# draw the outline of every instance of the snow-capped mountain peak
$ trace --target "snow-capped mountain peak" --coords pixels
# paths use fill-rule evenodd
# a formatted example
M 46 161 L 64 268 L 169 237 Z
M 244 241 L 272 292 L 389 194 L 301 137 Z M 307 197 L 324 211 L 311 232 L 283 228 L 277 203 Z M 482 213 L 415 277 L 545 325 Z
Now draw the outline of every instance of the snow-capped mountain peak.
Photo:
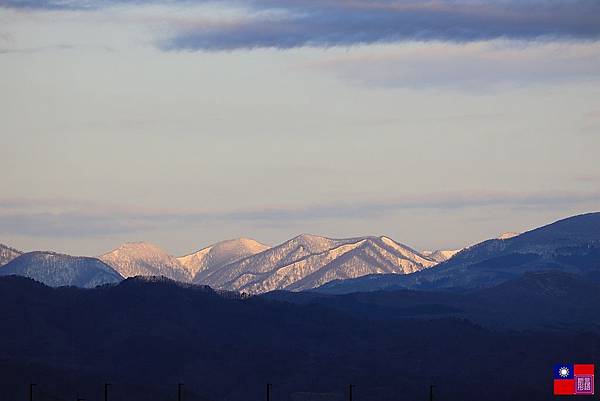
M 144 276 L 164 276 L 171 279 L 181 281 L 191 281 L 191 276 L 185 267 L 181 265 L 178 260 L 156 245 L 146 242 L 130 242 L 122 245 L 116 249 L 101 256 L 101 260 L 111 266 L 120 273 L 123 277 Z
M 239 238 L 219 242 L 188 255 L 177 258 L 180 264 L 186 268 L 195 282 L 197 274 L 209 274 L 223 266 L 249 256 L 254 255 L 269 249 L 269 246 L 249 238 Z
M 151 254 L 156 255 L 167 255 L 167 253 L 158 246 L 149 242 L 139 241 L 141 242 L 128 242 L 121 245 L 117 248 L 109 253 L 114 254 L 122 254 L 135 255 L 139 257 L 146 256 Z

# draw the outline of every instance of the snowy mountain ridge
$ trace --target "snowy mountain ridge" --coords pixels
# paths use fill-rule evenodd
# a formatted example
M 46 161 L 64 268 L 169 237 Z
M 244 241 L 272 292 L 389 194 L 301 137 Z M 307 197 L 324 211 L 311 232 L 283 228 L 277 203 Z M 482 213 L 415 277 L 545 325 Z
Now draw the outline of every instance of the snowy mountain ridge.
M 439 264 L 433 268 L 405 276 L 395 275 L 373 275 L 350 280 L 341 280 L 330 282 L 318 289 L 318 292 L 337 294 L 395 289 L 427 290 L 468 289 L 492 287 L 527 273 L 549 271 L 581 275 L 584 280 L 595 281 L 600 280 L 600 212 L 592 212 L 566 218 L 522 233 L 484 241 L 466 248 L 447 261 Z
M 512 238 L 517 236 L 521 234 L 517 232 L 504 232 L 497 237 L 497 239 L 504 240 Z
M 299 291 L 314 288 L 332 280 L 358 277 L 369 274 L 385 273 L 407 274 L 436 265 L 436 261 L 404 245 L 398 243 L 387 237 L 363 237 L 343 239 L 334 239 L 306 234 L 302 234 L 277 246 L 204 274 L 200 273 L 195 277 L 195 282 L 216 288 L 251 293 L 261 293 L 281 289 Z
M 423 254 L 434 260 L 439 263 L 443 262 L 451 258 L 459 252 L 465 248 L 460 248 L 462 249 L 448 250 L 425 251 L 422 251 Z
M 10 247 L 3 244 L 0 244 L 0 266 L 2 266 L 8 263 L 17 257 L 23 254 L 24 253 L 20 251 Z
M 250 238 L 241 238 L 222 241 L 181 257 L 173 256 L 156 245 L 146 242 L 129 242 L 94 259 L 111 269 L 122 278 L 162 276 L 180 282 L 207 285 L 219 290 L 244 292 L 253 294 L 279 290 L 301 291 L 318 287 L 332 280 L 355 278 L 365 275 L 386 273 L 405 274 L 416 272 L 433 266 L 451 257 L 454 251 L 419 252 L 386 236 L 370 236 L 336 239 L 308 234 L 301 234 L 274 247 L 270 247 Z M 69 256 L 46 252 L 38 254 L 32 261 L 46 267 L 44 282 L 55 283 L 48 276 L 52 271 L 51 265 L 65 265 L 63 261 L 47 261 L 54 256 L 62 258 L 76 258 Z M 81 264 L 70 262 L 70 266 L 75 269 Z M 10 259 L 22 255 L 12 252 Z M 57 280 L 70 283 L 74 280 Z M 3 247 L 0 251 L 13 248 Z
M 19 256 L 0 268 L 0 275 L 18 275 L 28 277 L 53 287 L 66 286 L 74 286 L 86 288 L 92 288 L 99 285 L 119 282 L 124 278 L 111 267 L 96 258 L 72 256 L 58 253 L 36 251 L 23 254 Z

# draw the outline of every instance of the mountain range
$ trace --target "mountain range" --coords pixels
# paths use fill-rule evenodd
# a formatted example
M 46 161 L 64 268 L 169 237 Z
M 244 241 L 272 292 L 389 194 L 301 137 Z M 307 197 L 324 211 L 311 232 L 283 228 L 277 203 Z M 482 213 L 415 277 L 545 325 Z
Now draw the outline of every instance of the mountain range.
M 102 382 L 113 383 L 109 399 L 137 401 L 175 400 L 177 383 L 186 383 L 183 401 L 264 400 L 265 383 L 272 383 L 272 399 L 298 401 L 344 401 L 348 383 L 356 384 L 355 397 L 362 400 L 426 399 L 431 384 L 435 384 L 436 399 L 451 401 L 478 399 L 543 401 L 552 397 L 551 367 L 558 361 L 592 362 L 600 359 L 600 212 L 571 217 L 515 236 L 507 235 L 452 252 L 438 252 L 453 257 L 437 265 L 432 252 L 418 252 L 386 237 L 332 239 L 304 234 L 271 248 L 248 239 L 227 241 L 178 258 L 148 244 L 128 244 L 108 254 L 124 275 L 100 260 L 45 252 L 9 253 L 12 260 L 0 268 L 0 310 L 0 386 L 3 401 L 21 400 L 30 382 L 36 383 L 34 399 L 41 401 L 68 401 L 76 394 L 90 401 L 101 401 Z M 157 264 L 170 274 L 185 271 L 186 283 L 155 275 Z M 527 372 L 526 380 L 515 376 L 515 370 Z M 18 275 L 29 275 L 49 286 Z M 122 277 L 140 273 L 148 276 Z
M 14 274 L 27 276 L 53 286 L 70 285 L 86 287 L 119 281 L 123 278 L 138 276 L 161 276 L 181 282 L 205 285 L 221 290 L 257 294 L 278 290 L 297 291 L 317 291 L 323 293 L 346 293 L 387 289 L 422 289 L 426 290 L 482 288 L 496 285 L 532 271 L 556 271 L 580 275 L 593 280 L 600 280 L 600 213 L 590 213 L 568 218 L 521 234 L 506 233 L 495 239 L 488 240 L 461 250 L 420 252 L 384 236 L 372 236 L 338 239 L 302 234 L 271 248 L 247 237 L 220 242 L 185 256 L 177 257 L 152 244 L 142 242 L 125 244 L 97 258 L 84 258 L 45 252 L 21 253 L 5 246 L 0 249 L 3 260 L 11 260 L 0 268 L 0 275 Z
M 345 279 L 371 274 L 391 273 L 396 274 L 406 274 L 428 268 L 436 264 L 436 261 L 404 245 L 398 243 L 386 237 L 363 237 L 347 239 L 333 239 L 306 234 L 302 234 L 275 247 L 226 265 L 218 269 L 201 273 L 197 276 L 196 281 L 213 287 L 250 293 L 261 293 L 282 289 L 298 291 L 314 288 L 335 279 Z
M 185 256 L 179 257 L 171 255 L 156 245 L 145 242 L 126 243 L 115 249 L 96 258 L 87 258 L 86 265 L 107 265 L 124 278 L 139 276 L 161 276 L 181 282 L 209 285 L 216 289 L 245 292 L 252 294 L 284 289 L 295 291 L 315 288 L 332 280 L 358 277 L 362 275 L 390 273 L 397 274 L 407 274 L 431 267 L 455 253 L 451 251 L 432 252 L 429 256 L 394 241 L 387 237 L 363 237 L 344 239 L 333 239 L 307 234 L 302 234 L 273 248 L 248 238 L 242 238 L 220 242 Z M 71 285 L 89 287 L 94 281 L 74 280 L 78 273 L 66 271 L 68 267 L 78 269 L 82 264 L 74 263 L 74 257 L 50 253 L 41 253 L 53 256 L 46 258 L 36 274 L 33 254 L 18 263 L 0 268 L 0 274 L 16 274 L 34 278 L 49 285 Z M 50 278 L 52 262 L 58 266 L 53 273 L 62 277 Z
M 556 271 L 577 274 L 587 279 L 600 280 L 600 213 L 590 213 L 571 217 L 509 238 L 488 240 L 464 249 L 445 262 L 439 264 L 433 268 L 406 276 L 390 275 L 371 275 L 344 281 L 339 280 L 330 282 L 316 290 L 331 293 L 350 293 L 360 291 L 371 291 L 385 289 L 458 289 L 479 288 L 493 286 L 517 277 L 527 272 L 542 271 Z

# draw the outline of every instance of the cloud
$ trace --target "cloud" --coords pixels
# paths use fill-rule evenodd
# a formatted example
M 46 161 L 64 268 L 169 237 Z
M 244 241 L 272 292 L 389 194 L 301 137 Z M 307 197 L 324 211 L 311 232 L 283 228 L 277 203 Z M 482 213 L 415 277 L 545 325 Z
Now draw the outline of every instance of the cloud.
M 2 0 L 0 3 L 0 7 L 22 9 L 37 9 L 54 10 L 95 9 L 105 7 L 116 3 L 114 1 L 106 0 L 26 0 Z
M 500 40 L 496 41 L 459 44 L 436 43 L 370 47 L 358 49 L 352 52 L 330 56 L 307 65 L 308 68 L 323 70 L 351 83 L 371 86 L 415 88 L 446 88 L 469 89 L 477 91 L 503 85 L 531 85 L 548 82 L 594 81 L 600 78 L 600 42 L 555 42 L 529 43 Z
M 583 175 L 578 175 L 573 177 L 574 180 L 587 183 L 593 184 L 600 183 L 600 174 L 581 174 Z
M 600 192 L 584 192 L 552 191 L 529 193 L 490 191 L 473 192 L 452 192 L 415 195 L 405 195 L 383 200 L 362 200 L 354 202 L 337 202 L 307 205 L 302 207 L 269 207 L 232 210 L 187 210 L 147 209 L 80 201 L 54 200 L 0 199 L 0 234 L 51 237 L 80 238 L 133 233 L 159 229 L 191 227 L 213 222 L 248 222 L 268 226 L 297 223 L 303 221 L 376 218 L 400 211 L 413 210 L 434 210 L 443 211 L 470 208 L 500 207 L 561 209 L 580 205 L 597 204 L 600 200 Z
M 210 1 L 200 0 L 172 0 L 166 4 L 178 8 L 193 7 L 206 4 L 218 4 L 220 8 L 242 9 L 246 12 L 235 20 L 207 21 L 203 18 L 183 26 L 171 26 L 175 33 L 161 44 L 164 49 L 215 50 L 266 48 L 285 49 L 308 46 L 318 47 L 349 46 L 360 44 L 393 43 L 408 41 L 434 41 L 467 42 L 503 38 L 521 40 L 531 40 L 543 38 L 578 39 L 600 39 L 600 3 L 596 0 L 574 0 L 555 2 L 544 0 L 438 0 L 426 1 L 404 0 L 237 0 Z M 24 9 L 69 10 L 93 10 L 118 6 L 135 7 L 162 4 L 154 0 L 4 0 L 0 6 Z
M 72 45 L 68 45 L 64 45 L 42 46 L 38 47 L 22 48 L 4 48 L 0 47 L 0 54 L 28 54 L 42 52 L 60 50 L 73 50 L 77 48 L 76 46 Z
M 598 39 L 600 35 L 600 3 L 593 1 L 561 2 L 533 1 L 442 1 L 424 2 L 402 1 L 305 1 L 288 2 L 250 2 L 256 9 L 272 7 L 280 12 L 270 16 L 241 19 L 235 23 L 207 26 L 202 24 L 182 30 L 162 45 L 167 49 L 208 50 L 223 50 L 265 48 L 285 49 L 308 46 L 315 47 L 350 46 L 364 44 L 416 41 L 468 42 L 498 39 L 535 40 L 543 38 L 576 39 Z

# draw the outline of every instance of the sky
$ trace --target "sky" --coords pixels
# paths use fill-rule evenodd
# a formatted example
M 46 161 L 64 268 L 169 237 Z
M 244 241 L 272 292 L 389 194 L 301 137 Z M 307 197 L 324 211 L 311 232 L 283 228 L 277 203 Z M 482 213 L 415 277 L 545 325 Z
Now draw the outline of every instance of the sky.
M 600 210 L 600 3 L 595 0 L 529 1 L 453 0 L 417 1 L 397 0 L 166 0 L 0 0 L 0 216 L 0 242 L 24 250 L 51 250 L 79 255 L 100 255 L 127 241 L 152 241 L 176 256 L 186 254 L 220 240 L 246 236 L 274 246 L 302 232 L 337 237 L 383 234 L 417 249 L 455 249 L 510 231 L 522 232 L 574 214 Z

